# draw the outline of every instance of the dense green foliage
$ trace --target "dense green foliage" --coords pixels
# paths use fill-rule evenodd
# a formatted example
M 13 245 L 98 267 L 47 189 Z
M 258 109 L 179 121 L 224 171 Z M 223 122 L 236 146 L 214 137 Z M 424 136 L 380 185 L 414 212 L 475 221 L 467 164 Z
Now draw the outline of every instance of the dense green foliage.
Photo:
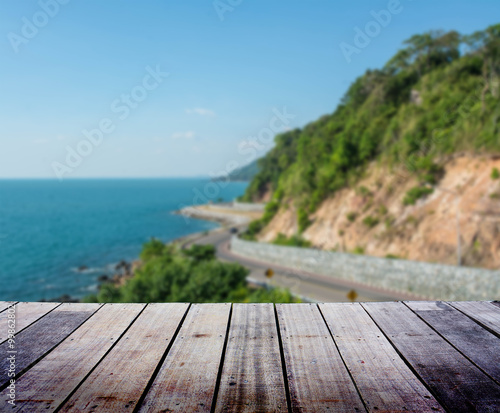
M 341 188 L 354 183 L 363 173 L 368 163 L 374 161 L 383 162 L 401 174 L 413 174 L 419 178 L 421 189 L 415 189 L 407 200 L 409 203 L 428 192 L 427 184 L 434 185 L 441 177 L 439 160 L 456 151 L 480 152 L 500 152 L 500 25 L 496 25 L 466 37 L 454 32 L 433 32 L 414 36 L 404 43 L 405 48 L 401 50 L 380 70 L 369 70 L 352 84 L 333 114 L 324 116 L 304 127 L 278 135 L 275 140 L 275 146 L 259 163 L 260 170 L 249 186 L 243 198 L 248 201 L 259 199 L 270 190 L 274 194 L 273 203 L 284 199 L 293 201 L 298 209 L 299 233 L 309 225 L 309 216 L 325 198 Z M 273 206 L 265 219 L 256 223 L 250 232 L 250 237 L 265 225 L 277 208 Z
M 233 263 L 223 263 L 215 259 L 215 248 L 211 245 L 194 245 L 189 249 L 183 250 L 174 244 L 166 245 L 157 240 L 153 240 L 144 245 L 141 255 L 142 264 L 133 277 L 122 286 L 117 286 L 111 283 L 107 283 L 102 285 L 97 295 L 88 297 L 85 301 L 92 302 L 200 302 L 277 302 L 284 303 L 296 301 L 288 290 L 278 289 L 259 289 L 251 288 L 247 285 L 246 278 L 248 270 L 240 265 Z
M 297 154 L 297 144 L 301 134 L 301 130 L 297 129 L 276 136 L 275 141 L 275 147 L 264 157 L 257 161 L 259 171 L 250 184 L 245 193 L 241 198 L 242 201 L 253 202 L 268 190 L 276 190 L 278 187 L 278 182 L 283 172 L 296 162 Z

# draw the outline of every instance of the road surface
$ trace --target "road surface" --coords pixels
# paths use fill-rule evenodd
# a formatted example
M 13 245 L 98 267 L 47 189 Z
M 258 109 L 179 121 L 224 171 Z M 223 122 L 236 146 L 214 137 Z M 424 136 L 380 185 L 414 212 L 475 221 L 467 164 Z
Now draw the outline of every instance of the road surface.
M 371 287 L 361 284 L 305 272 L 278 266 L 271 263 L 256 260 L 234 254 L 230 250 L 230 241 L 232 234 L 226 229 L 219 229 L 185 244 L 195 243 L 200 245 L 213 244 L 217 251 L 217 257 L 222 261 L 239 263 L 250 270 L 249 281 L 269 284 L 273 286 L 288 288 L 293 293 L 308 300 L 322 302 L 349 302 L 348 294 L 354 290 L 356 296 L 355 301 L 365 302 L 370 301 L 416 300 L 420 299 L 409 294 L 401 294 Z M 271 279 L 265 277 L 265 271 L 272 268 L 274 274 Z

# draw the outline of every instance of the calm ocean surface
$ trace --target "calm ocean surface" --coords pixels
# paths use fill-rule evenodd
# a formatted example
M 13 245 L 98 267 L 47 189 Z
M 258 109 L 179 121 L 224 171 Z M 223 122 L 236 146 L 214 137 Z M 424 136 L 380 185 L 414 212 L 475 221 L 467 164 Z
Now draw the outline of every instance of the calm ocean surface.
M 216 228 L 215 223 L 187 218 L 171 214 L 181 206 L 193 204 L 196 190 L 210 193 L 207 180 L 195 179 L 124 179 L 120 180 L 67 180 L 62 182 L 45 180 L 0 180 L 0 300 L 36 301 L 42 299 L 56 298 L 64 294 L 81 297 L 95 291 L 98 277 L 103 274 L 111 274 L 114 265 L 122 259 L 131 260 L 137 258 L 143 243 L 154 237 L 167 241 L 193 233 Z M 242 194 L 246 187 L 246 183 L 234 182 L 221 189 L 213 201 L 220 197 L 229 201 Z M 80 266 L 86 266 L 89 270 L 77 271 Z

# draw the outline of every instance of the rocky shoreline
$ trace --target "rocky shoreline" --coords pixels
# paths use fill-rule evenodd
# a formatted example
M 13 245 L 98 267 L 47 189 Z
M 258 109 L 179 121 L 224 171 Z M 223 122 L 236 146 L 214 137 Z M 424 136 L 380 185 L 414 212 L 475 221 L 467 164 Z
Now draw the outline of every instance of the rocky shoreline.
M 140 265 L 140 260 L 131 261 L 121 260 L 115 265 L 111 274 L 104 274 L 104 273 L 97 278 L 98 284 L 98 290 L 104 283 L 112 283 L 117 286 L 122 285 L 127 280 L 134 276 L 134 272 Z M 73 297 L 68 294 L 64 294 L 60 296 L 52 298 L 39 300 L 39 302 L 52 302 L 73 303 L 77 303 L 82 301 L 80 298 Z M 83 265 L 78 268 L 78 272 L 83 272 L 89 268 Z

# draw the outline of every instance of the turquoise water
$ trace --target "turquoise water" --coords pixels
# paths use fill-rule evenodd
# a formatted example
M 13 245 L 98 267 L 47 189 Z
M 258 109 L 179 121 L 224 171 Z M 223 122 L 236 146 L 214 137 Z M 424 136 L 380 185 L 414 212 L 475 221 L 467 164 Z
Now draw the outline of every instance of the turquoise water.
M 96 290 L 98 277 L 103 274 L 110 274 L 116 263 L 122 260 L 134 260 L 138 255 L 143 243 L 154 237 L 167 241 L 193 233 L 214 228 L 218 224 L 171 214 L 180 207 L 222 198 L 226 202 L 245 192 L 246 183 L 236 182 L 230 183 L 225 187 L 199 179 L 133 179 L 127 180 L 67 180 L 62 182 L 45 180 L 0 180 L 0 300 L 32 301 L 53 298 L 68 294 L 73 297 L 82 297 Z M 82 265 L 89 268 L 83 271 L 78 270 Z

